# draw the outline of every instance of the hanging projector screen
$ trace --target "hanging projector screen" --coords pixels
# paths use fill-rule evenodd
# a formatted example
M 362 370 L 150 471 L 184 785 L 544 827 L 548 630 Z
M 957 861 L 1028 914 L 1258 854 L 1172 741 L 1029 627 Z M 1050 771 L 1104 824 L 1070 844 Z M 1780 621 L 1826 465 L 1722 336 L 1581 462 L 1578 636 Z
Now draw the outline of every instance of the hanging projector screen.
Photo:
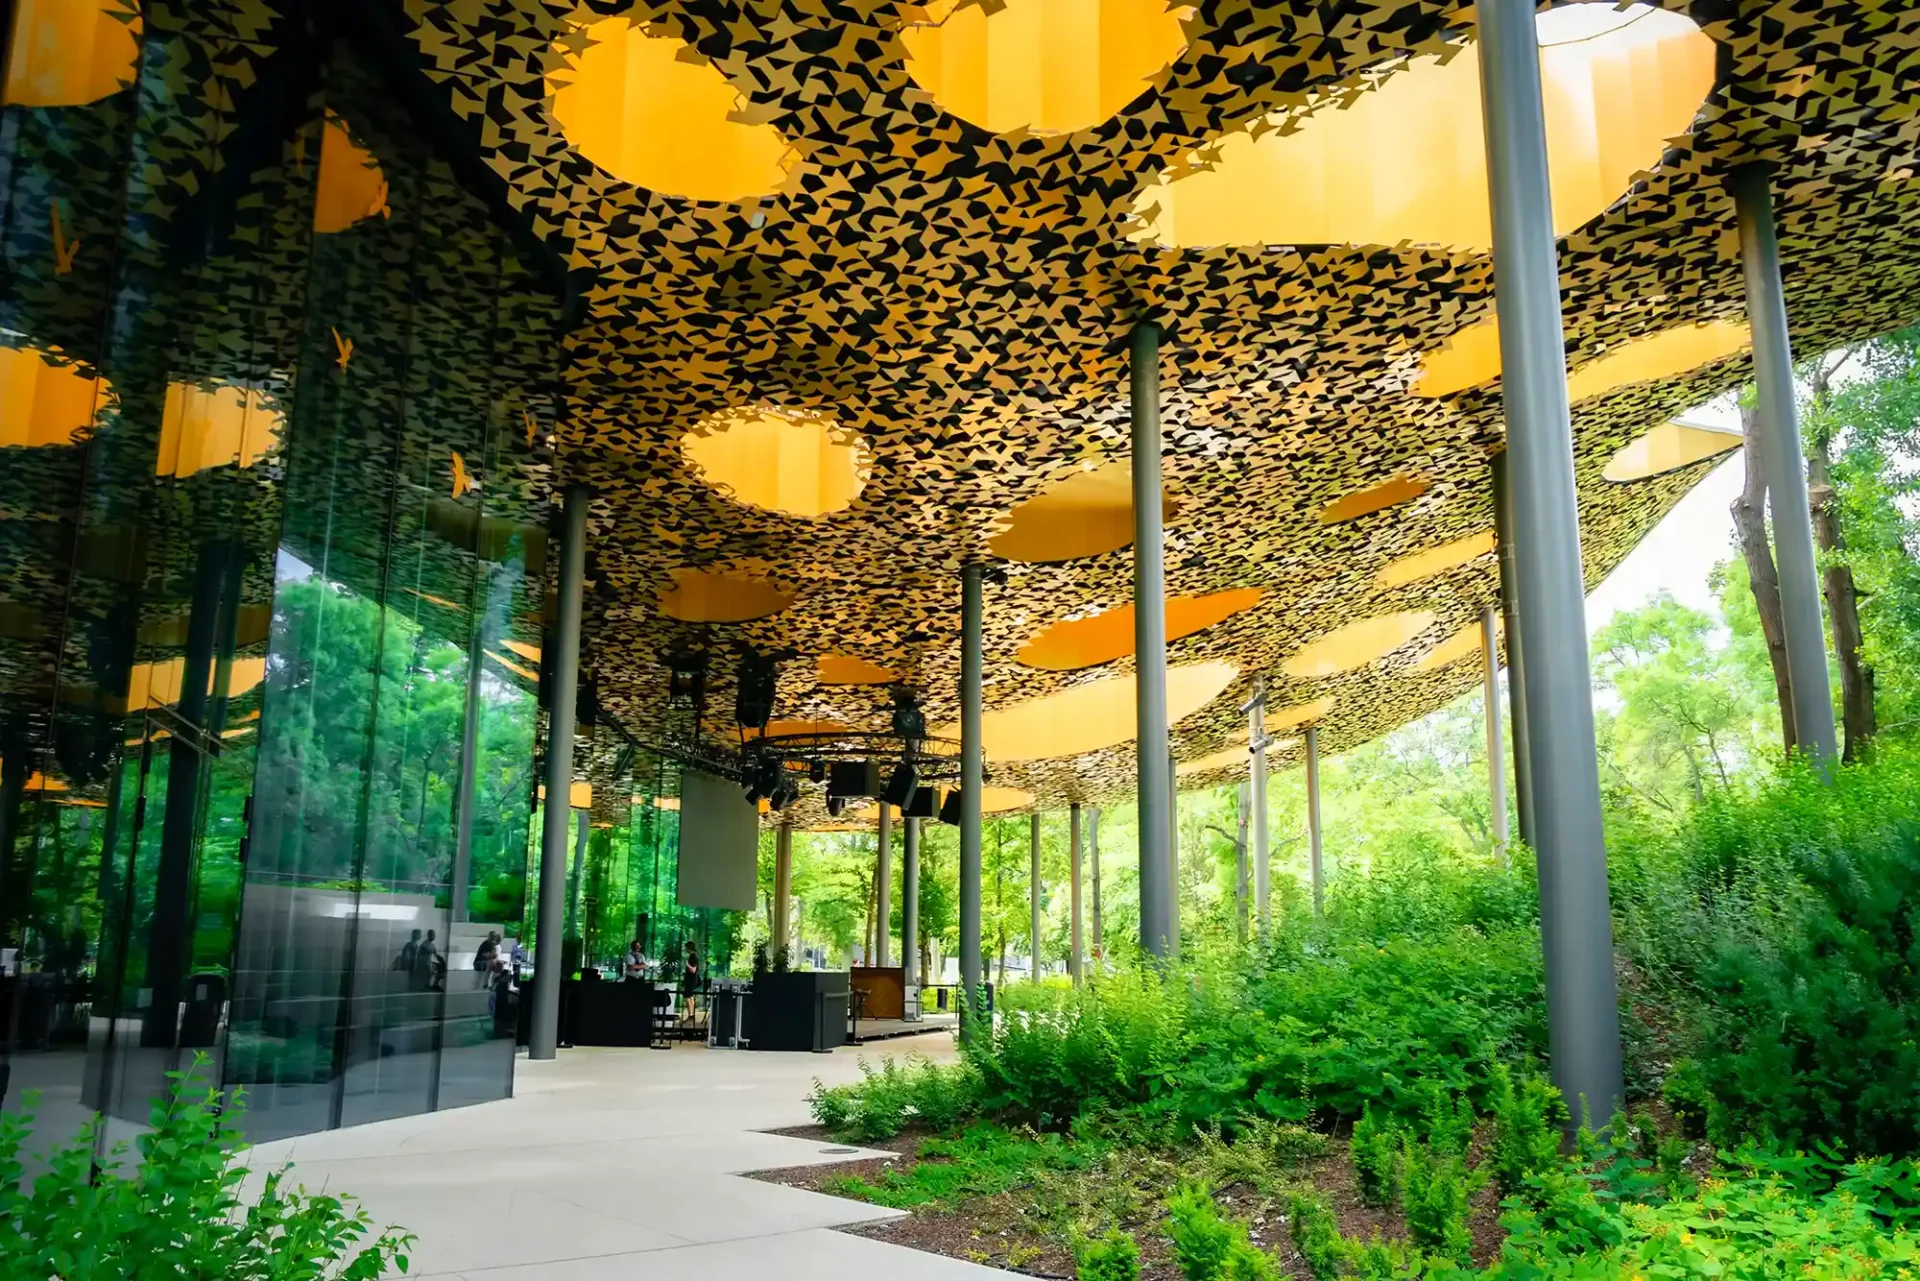
M 680 906 L 744 910 L 755 909 L 759 825 L 756 807 L 747 801 L 740 783 L 688 769 L 683 773 L 679 813 L 679 846 L 677 900 Z

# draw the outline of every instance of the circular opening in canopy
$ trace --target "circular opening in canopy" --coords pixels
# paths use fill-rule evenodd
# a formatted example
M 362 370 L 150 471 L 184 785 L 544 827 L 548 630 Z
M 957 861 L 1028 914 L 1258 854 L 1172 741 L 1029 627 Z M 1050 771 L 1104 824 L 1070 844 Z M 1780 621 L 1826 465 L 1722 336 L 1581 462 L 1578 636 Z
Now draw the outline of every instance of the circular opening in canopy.
M 1031 639 L 1019 652 L 1016 659 L 1024 665 L 1045 670 L 1077 670 L 1106 663 L 1135 652 L 1135 609 L 1130 604 L 1087 617 L 1053 624 Z M 1166 638 L 1169 642 L 1198 632 L 1257 604 L 1262 594 L 1258 588 L 1243 588 L 1197 597 L 1170 597 L 1166 602 Z
M 845 509 L 853 503 L 865 485 L 869 470 L 866 451 L 858 438 L 823 416 L 756 407 L 729 410 L 713 415 L 683 437 L 682 452 L 701 479 L 742 504 L 803 518 L 816 518 Z
M 1705 460 L 1721 456 L 1741 447 L 1744 442 L 1741 434 L 1676 422 L 1667 422 L 1638 437 L 1619 450 L 1608 463 L 1603 473 L 1604 478 L 1616 484 L 1654 478 Z
M 985 711 L 982 721 L 982 747 L 988 760 L 1012 762 L 1074 756 L 1133 741 L 1137 733 L 1136 681 L 1133 673 L 1110 676 L 1020 703 Z M 1238 669 L 1230 663 L 1211 662 L 1168 667 L 1166 684 L 1168 719 L 1170 726 L 1209 703 L 1237 678 Z M 950 725 L 935 731 L 939 737 L 958 737 L 958 725 Z
M 1376 584 L 1384 588 L 1390 588 L 1432 577 L 1470 562 L 1495 550 L 1495 536 L 1493 531 L 1484 531 L 1399 558 L 1383 567 L 1376 576 Z
M 1447 55 L 1415 57 L 1403 69 L 1336 87 L 1312 114 L 1277 113 L 1225 134 L 1208 149 L 1209 163 L 1157 178 L 1134 197 L 1135 237 L 1169 247 L 1417 243 L 1485 253 L 1492 245 L 1476 44 Z M 1559 6 L 1536 19 L 1555 232 L 1564 235 L 1592 220 L 1628 191 L 1639 172 L 1658 165 L 1670 138 L 1687 133 L 1715 81 L 1716 44 L 1686 15 L 1642 3 L 1620 10 L 1598 5 Z
M 758 579 L 684 567 L 669 571 L 674 585 L 659 592 L 660 609 L 669 617 L 688 622 L 728 623 L 749 621 L 779 613 L 792 606 L 794 596 L 771 583 Z
M 824 655 L 817 658 L 816 679 L 822 685 L 861 685 L 892 684 L 900 679 L 898 673 L 857 656 L 841 655 Z
M 790 146 L 770 124 L 749 122 L 746 100 L 721 72 L 675 36 L 654 34 L 620 16 L 597 21 L 563 38 L 572 50 L 584 40 L 585 48 L 567 55 L 567 70 L 549 77 L 552 116 L 570 145 L 613 177 L 653 191 L 702 201 L 737 202 L 772 195 L 781 189 L 795 160 Z
M 1168 7 L 1167 0 L 1006 0 L 1002 3 L 936 1 L 926 7 L 930 21 L 902 29 L 908 73 L 945 111 L 993 132 L 1063 133 L 1090 127 L 1109 118 L 1149 88 L 1151 77 L 1183 54 L 1187 41 L 1181 22 L 1192 10 Z
M 1052 563 L 1103 554 L 1129 546 L 1133 538 L 1132 472 L 1129 461 L 1114 461 L 1093 469 L 1077 471 L 1047 487 L 1043 492 L 1013 508 L 1006 518 L 1006 528 L 989 541 L 989 552 L 1000 558 L 1032 563 Z M 1170 521 L 1178 514 L 1178 504 L 1162 490 L 1163 519 Z
M 1747 350 L 1752 340 L 1746 323 L 1718 320 L 1677 326 L 1622 343 L 1572 369 L 1567 378 L 1569 403 L 1578 403 L 1621 387 L 1646 383 L 1693 371 Z M 1418 397 L 1441 397 L 1485 386 L 1501 375 L 1498 316 L 1491 316 L 1453 334 L 1423 360 L 1422 371 L 1410 389 Z
M 1475 621 L 1431 648 L 1414 663 L 1414 671 L 1428 672 L 1451 664 L 1481 652 L 1481 626 Z M 1496 633 L 1503 631 L 1503 620 L 1496 615 L 1495 622 Z
M 1284 662 L 1282 671 L 1295 678 L 1328 677 L 1367 665 L 1407 645 L 1436 621 L 1437 615 L 1430 611 L 1404 611 L 1360 620 L 1340 627 L 1303 646 Z
M 1346 495 L 1326 505 L 1318 517 L 1323 524 L 1334 524 L 1352 520 L 1425 495 L 1431 483 L 1421 478 L 1398 476 L 1378 485 Z

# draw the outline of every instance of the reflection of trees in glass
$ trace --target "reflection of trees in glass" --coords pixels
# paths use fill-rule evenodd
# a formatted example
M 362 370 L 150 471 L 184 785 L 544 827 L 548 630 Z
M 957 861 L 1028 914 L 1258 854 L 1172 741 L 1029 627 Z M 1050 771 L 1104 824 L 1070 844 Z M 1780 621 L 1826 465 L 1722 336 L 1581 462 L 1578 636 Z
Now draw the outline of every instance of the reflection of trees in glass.
M 257 783 L 260 817 L 251 863 L 254 875 L 320 883 L 355 879 L 359 834 L 364 831 L 366 857 L 360 879 L 392 890 L 443 894 L 450 878 L 467 660 L 461 647 L 429 636 L 411 619 L 317 576 L 279 584 Z M 472 881 L 477 920 L 501 920 L 517 908 L 529 830 L 534 697 L 488 672 L 482 681 L 483 712 L 477 768 Z

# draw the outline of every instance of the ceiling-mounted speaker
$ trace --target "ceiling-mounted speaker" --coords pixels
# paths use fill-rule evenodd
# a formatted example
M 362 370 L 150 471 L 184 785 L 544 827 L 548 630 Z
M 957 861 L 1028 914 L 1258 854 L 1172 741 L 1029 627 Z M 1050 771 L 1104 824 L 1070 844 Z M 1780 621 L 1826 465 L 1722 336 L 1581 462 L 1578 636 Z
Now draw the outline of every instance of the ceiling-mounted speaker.
M 940 810 L 941 797 L 940 789 L 929 785 L 921 785 L 915 789 L 912 799 L 902 809 L 903 818 L 930 819 L 936 818 Z
M 829 769 L 828 790 L 830 795 L 853 798 L 877 798 L 882 794 L 878 764 L 869 760 L 833 761 Z
M 961 823 L 962 791 L 958 787 L 947 793 L 939 811 L 939 822 L 956 827 Z

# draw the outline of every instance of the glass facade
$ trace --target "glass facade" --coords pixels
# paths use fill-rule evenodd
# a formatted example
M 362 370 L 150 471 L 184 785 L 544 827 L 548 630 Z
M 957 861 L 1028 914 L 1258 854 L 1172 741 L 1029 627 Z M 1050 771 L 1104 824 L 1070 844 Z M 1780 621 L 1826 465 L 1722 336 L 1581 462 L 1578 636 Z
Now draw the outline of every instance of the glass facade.
M 133 1133 L 171 1070 L 192 1067 L 248 1093 L 247 1129 L 261 1139 L 498 1098 L 511 1093 L 517 997 L 472 962 L 492 930 L 513 941 L 531 924 L 528 845 L 535 826 L 539 663 L 547 595 L 548 469 L 538 448 L 550 432 L 561 309 L 550 280 L 436 149 L 366 33 L 331 28 L 330 6 L 60 0 L 15 5 L 0 135 L 0 808 L 0 1106 L 37 1094 L 42 1139 L 64 1138 L 98 1111 L 106 1144 Z

